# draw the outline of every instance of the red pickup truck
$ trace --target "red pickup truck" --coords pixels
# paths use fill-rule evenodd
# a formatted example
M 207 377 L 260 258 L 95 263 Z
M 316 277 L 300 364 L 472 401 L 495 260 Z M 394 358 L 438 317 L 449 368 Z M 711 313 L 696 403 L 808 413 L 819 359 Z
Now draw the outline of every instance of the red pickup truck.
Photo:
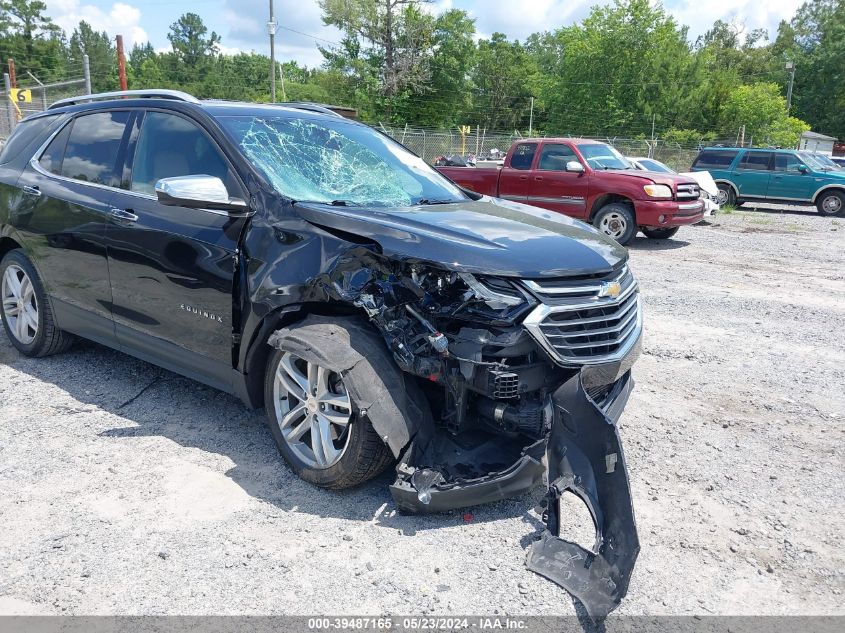
M 703 217 L 704 205 L 699 199 L 699 187 L 696 182 L 684 176 L 636 170 L 616 149 L 607 144 L 591 140 L 563 138 L 520 139 L 510 149 L 501 168 L 437 167 L 439 171 L 461 186 L 478 193 L 528 204 L 562 213 L 592 223 L 597 229 L 624 244 L 630 241 L 640 229 L 649 238 L 659 239 L 672 237 L 680 226 L 699 222 Z

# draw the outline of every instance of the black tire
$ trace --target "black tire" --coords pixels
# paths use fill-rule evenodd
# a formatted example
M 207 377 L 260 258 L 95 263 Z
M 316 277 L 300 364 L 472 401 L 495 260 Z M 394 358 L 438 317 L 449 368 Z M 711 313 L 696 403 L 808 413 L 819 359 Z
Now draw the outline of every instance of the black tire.
M 383 341 L 371 328 L 355 319 L 326 319 L 312 318 L 284 329 L 271 339 L 276 349 L 270 354 L 265 375 L 265 406 L 269 428 L 280 452 L 295 473 L 305 480 L 318 486 L 338 490 L 362 484 L 384 471 L 394 460 L 394 454 L 372 427 L 370 418 L 381 410 L 375 403 L 390 397 L 398 401 L 418 387 L 407 380 L 389 354 Z M 312 362 L 342 378 L 342 389 L 349 396 L 351 404 L 350 420 L 345 431 L 348 435 L 342 455 L 337 462 L 322 468 L 307 463 L 296 448 L 285 439 L 279 420 L 282 413 L 276 406 L 286 406 L 278 400 L 288 400 L 287 409 L 292 406 L 289 397 L 278 398 L 276 373 L 285 354 L 291 358 Z M 351 367 L 349 358 L 355 358 L 355 370 L 345 369 Z M 370 411 L 360 409 L 362 403 L 369 403 Z M 338 432 L 338 441 L 343 438 Z M 305 437 L 311 437 L 308 430 Z
M 816 204 L 819 214 L 828 217 L 841 216 L 845 216 L 845 193 L 833 190 L 828 190 L 819 195 Z
M 23 273 L 32 285 L 33 295 L 31 303 L 37 313 L 37 327 L 31 341 L 25 342 L 20 340 L 10 327 L 10 318 L 7 314 L 6 301 L 0 301 L 0 311 L 5 332 L 13 346 L 22 354 L 28 357 L 44 357 L 59 353 L 68 349 L 74 341 L 73 335 L 62 331 L 57 326 L 43 284 L 34 267 L 21 249 L 15 249 L 7 253 L 0 262 L 0 287 L 4 287 L 3 281 L 10 267 Z
M 596 214 L 593 219 L 593 226 L 602 233 L 616 240 L 619 244 L 624 245 L 631 241 L 636 234 L 637 228 L 632 208 L 626 204 L 617 202 L 608 204 L 602 207 Z
M 664 228 L 651 228 L 645 227 L 641 229 L 646 237 L 650 239 L 668 239 L 674 236 L 678 231 L 680 227 Z
M 717 187 L 719 191 L 717 198 L 717 202 L 719 202 L 720 206 L 737 206 L 737 199 L 732 186 L 726 183 L 717 183 Z

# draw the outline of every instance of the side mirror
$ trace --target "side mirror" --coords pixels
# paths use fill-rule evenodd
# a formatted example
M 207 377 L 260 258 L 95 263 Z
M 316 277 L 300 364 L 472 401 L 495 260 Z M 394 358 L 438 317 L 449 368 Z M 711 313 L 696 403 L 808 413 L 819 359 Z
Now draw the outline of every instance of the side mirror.
M 566 162 L 566 171 L 569 172 L 581 173 L 584 172 L 584 166 L 578 161 L 573 161 Z
M 219 178 L 206 175 L 183 176 L 164 178 L 156 182 L 155 190 L 158 201 L 163 205 L 216 210 L 247 212 L 247 206 L 245 202 L 237 198 L 230 198 L 223 181 Z
M 807 166 L 803 164 L 799 164 L 798 167 L 799 172 L 802 172 L 800 173 L 805 174 L 809 171 Z

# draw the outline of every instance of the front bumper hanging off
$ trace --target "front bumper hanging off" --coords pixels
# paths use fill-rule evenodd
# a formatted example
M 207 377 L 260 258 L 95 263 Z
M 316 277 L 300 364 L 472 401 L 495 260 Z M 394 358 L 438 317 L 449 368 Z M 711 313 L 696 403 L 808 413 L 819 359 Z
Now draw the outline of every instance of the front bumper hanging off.
M 547 508 L 543 518 L 547 528 L 529 550 L 527 567 L 560 585 L 581 601 L 589 615 L 594 618 L 603 618 L 618 605 L 625 595 L 640 548 L 634 516 L 626 465 L 616 424 L 632 387 L 632 381 L 629 373 L 621 390 L 603 411 L 588 398 L 580 382 L 569 380 L 554 394 L 555 414 L 547 448 L 549 489 Z M 560 500 L 565 492 L 574 494 L 585 503 L 592 517 L 596 531 L 596 541 L 591 550 L 558 537 L 561 523 Z
M 413 513 L 437 512 L 495 501 L 527 492 L 539 485 L 546 473 L 549 484 L 546 510 L 542 516 L 547 528 L 529 550 L 527 567 L 562 586 L 581 602 L 591 617 L 601 619 L 617 606 L 626 593 L 632 571 L 639 552 L 639 546 L 625 461 L 616 424 L 629 397 L 633 382 L 629 371 L 617 381 L 600 408 L 587 394 L 579 373 L 560 386 L 552 396 L 551 427 L 545 438 L 525 448 L 512 466 L 476 479 L 447 482 L 432 468 L 415 469 L 412 465 L 413 445 L 400 461 L 399 476 L 390 490 L 400 510 Z M 592 517 L 596 532 L 595 544 L 590 550 L 560 538 L 560 498 L 568 492 L 584 501 Z

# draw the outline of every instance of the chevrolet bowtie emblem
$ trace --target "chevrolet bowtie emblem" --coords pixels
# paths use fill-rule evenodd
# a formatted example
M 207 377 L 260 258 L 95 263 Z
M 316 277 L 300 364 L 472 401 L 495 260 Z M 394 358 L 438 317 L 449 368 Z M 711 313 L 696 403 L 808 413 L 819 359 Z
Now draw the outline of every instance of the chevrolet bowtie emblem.
M 615 281 L 613 282 L 603 282 L 600 287 L 598 294 L 598 297 L 603 297 L 616 298 L 620 295 L 621 291 L 621 284 Z

